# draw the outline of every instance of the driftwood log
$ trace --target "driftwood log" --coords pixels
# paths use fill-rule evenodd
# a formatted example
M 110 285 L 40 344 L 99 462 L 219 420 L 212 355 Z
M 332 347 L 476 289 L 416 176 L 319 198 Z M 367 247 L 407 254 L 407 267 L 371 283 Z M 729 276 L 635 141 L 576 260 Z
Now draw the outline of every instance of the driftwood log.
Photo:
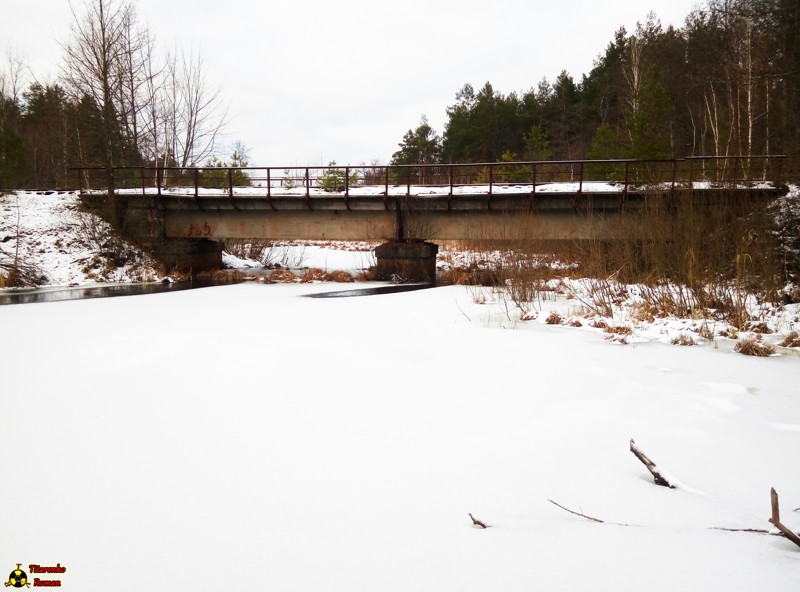
M 487 528 L 487 525 L 481 521 L 477 519 L 470 513 L 468 513 L 468 514 L 472 521 L 474 526 L 484 529 Z
M 671 483 L 668 479 L 663 476 L 654 462 L 648 458 L 646 454 L 637 447 L 633 439 L 630 439 L 630 450 L 646 467 L 653 476 L 656 485 L 664 486 L 670 488 L 676 488 L 676 485 Z
M 772 515 L 769 521 L 771 523 L 787 538 L 800 547 L 800 536 L 799 536 L 781 523 L 780 519 L 779 502 L 778 495 L 775 489 L 771 487 L 771 507 Z

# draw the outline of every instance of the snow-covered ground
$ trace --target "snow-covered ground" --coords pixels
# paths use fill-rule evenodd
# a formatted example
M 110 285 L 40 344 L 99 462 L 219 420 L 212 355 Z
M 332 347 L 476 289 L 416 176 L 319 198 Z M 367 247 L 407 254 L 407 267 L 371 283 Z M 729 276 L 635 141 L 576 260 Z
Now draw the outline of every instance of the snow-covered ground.
M 800 548 L 780 536 L 720 529 L 774 530 L 769 523 L 771 486 L 780 494 L 782 523 L 800 531 L 800 360 L 794 348 L 779 349 L 779 355 L 761 359 L 733 353 L 733 340 L 718 335 L 691 348 L 669 345 L 674 333 L 692 333 L 693 320 L 613 318 L 634 328 L 624 346 L 586 321 L 580 328 L 545 323 L 552 309 L 570 317 L 580 305 L 559 291 L 538 302 L 527 321 L 497 293 L 461 286 L 355 298 L 312 299 L 304 295 L 353 287 L 331 284 L 246 284 L 143 296 L 0 307 L 0 471 L 7 476 L 0 495 L 5 536 L 0 537 L 0 568 L 62 565 L 61 588 L 76 590 L 215 590 L 233 587 L 282 591 L 353 590 L 797 590 Z M 680 484 L 676 490 L 659 487 L 628 448 L 631 439 Z M 800 324 L 796 307 L 763 312 L 780 333 L 763 336 L 773 342 Z M 43 256 L 55 245 L 44 226 L 33 232 Z M 547 500 L 605 522 L 598 523 L 564 511 Z M 490 526 L 475 529 L 468 513 Z M 65 273 L 60 278 L 81 283 L 82 277 Z M 9 200 L 0 203 L 6 225 Z

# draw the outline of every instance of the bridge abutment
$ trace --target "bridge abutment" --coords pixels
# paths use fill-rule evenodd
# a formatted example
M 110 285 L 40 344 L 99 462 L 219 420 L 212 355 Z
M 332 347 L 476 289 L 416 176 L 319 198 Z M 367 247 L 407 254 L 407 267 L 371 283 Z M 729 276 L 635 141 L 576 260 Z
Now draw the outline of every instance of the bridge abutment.
M 167 272 L 175 269 L 181 272 L 192 274 L 208 270 L 219 269 L 222 265 L 223 242 L 212 238 L 192 237 L 180 238 L 166 236 L 164 210 L 155 196 L 141 196 L 122 198 L 110 198 L 106 195 L 81 195 L 83 206 L 111 224 L 126 238 L 147 252 L 164 265 Z
M 407 242 L 390 242 L 379 245 L 375 249 L 378 279 L 385 280 L 398 280 L 404 282 L 420 282 L 435 283 L 436 265 L 436 256 L 438 252 L 438 245 L 433 243 L 418 241 L 411 241 Z
M 183 272 L 197 273 L 202 271 L 218 269 L 222 267 L 222 260 L 223 242 L 206 239 L 174 239 L 166 240 L 155 246 L 151 252 L 156 259 L 163 263 L 167 270 L 176 269 Z

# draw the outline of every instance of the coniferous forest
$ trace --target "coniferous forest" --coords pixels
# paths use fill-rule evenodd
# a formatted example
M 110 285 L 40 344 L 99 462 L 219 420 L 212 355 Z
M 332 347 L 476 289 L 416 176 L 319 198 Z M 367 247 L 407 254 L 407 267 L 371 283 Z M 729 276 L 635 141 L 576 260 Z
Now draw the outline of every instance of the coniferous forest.
M 487 81 L 479 90 L 467 83 L 456 93 L 455 102 L 447 108 L 447 120 L 441 138 L 423 117 L 418 127 L 407 131 L 392 159 L 396 165 L 423 162 L 493 162 L 507 160 L 553 160 L 625 158 L 659 159 L 692 156 L 738 156 L 786 154 L 785 175 L 796 179 L 800 154 L 800 103 L 797 98 L 800 79 L 800 3 L 796 0 L 708 0 L 705 6 L 688 15 L 682 28 L 664 27 L 653 13 L 633 31 L 618 30 L 590 72 L 577 81 L 564 70 L 553 82 L 543 79 L 527 92 L 504 94 Z
M 668 158 L 692 156 L 737 156 L 786 154 L 783 178 L 796 179 L 800 168 L 800 2 L 796 0 L 711 0 L 687 16 L 683 28 L 664 27 L 653 13 L 633 31 L 618 30 L 592 68 L 577 81 L 564 70 L 555 80 L 539 80 L 528 91 L 504 93 L 487 82 L 477 90 L 469 83 L 457 90 L 441 137 L 424 118 L 404 135 L 392 159 L 392 164 L 602 158 Z M 216 162 L 215 141 L 226 119 L 220 105 L 220 89 L 205 87 L 202 58 L 177 51 L 160 60 L 150 32 L 138 22 L 133 4 L 110 0 L 88 2 L 86 14 L 75 14 L 71 40 L 65 44 L 59 82 L 20 87 L 24 64 L 10 60 L 0 71 L 0 188 L 61 187 L 70 185 L 70 167 L 162 165 L 183 167 Z

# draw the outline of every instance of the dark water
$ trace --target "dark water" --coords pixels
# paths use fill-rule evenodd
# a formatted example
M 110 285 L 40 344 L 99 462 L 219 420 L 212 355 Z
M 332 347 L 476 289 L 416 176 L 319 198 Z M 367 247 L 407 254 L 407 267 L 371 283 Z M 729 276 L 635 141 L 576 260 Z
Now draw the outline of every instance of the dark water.
M 186 282 L 134 284 L 120 284 L 84 287 L 34 288 L 0 292 L 0 305 L 25 304 L 123 296 L 131 296 L 160 293 L 225 285 L 230 285 L 231 282 L 195 280 Z M 364 296 L 406 292 L 432 287 L 432 284 L 399 284 L 367 288 L 335 291 L 305 295 L 312 298 L 334 298 Z
M 218 282 L 202 281 L 193 281 L 166 283 L 128 284 L 119 284 L 99 286 L 81 287 L 35 288 L 0 292 L 0 305 L 15 304 L 25 304 L 71 300 L 152 294 L 214 286 L 223 284 Z
M 305 296 L 312 298 L 332 298 L 353 297 L 386 294 L 406 292 L 430 288 L 434 285 L 426 283 L 424 284 L 395 284 L 370 288 L 343 290 L 337 291 L 309 294 Z

